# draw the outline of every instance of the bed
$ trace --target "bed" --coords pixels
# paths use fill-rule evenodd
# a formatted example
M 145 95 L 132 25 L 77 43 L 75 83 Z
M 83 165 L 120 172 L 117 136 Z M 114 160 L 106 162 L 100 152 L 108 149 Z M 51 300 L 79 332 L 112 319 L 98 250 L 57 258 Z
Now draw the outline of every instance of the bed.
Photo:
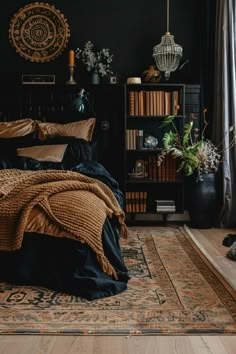
M 116 180 L 111 176 L 104 166 L 94 159 L 96 147 L 93 140 L 96 119 L 92 117 L 64 124 L 58 123 L 36 121 L 29 118 L 8 122 L 0 122 L 0 280 L 14 284 L 40 286 L 82 297 L 91 300 L 114 295 L 126 290 L 129 277 L 127 268 L 122 257 L 119 241 L 121 236 L 126 237 L 127 231 L 123 209 L 123 195 Z

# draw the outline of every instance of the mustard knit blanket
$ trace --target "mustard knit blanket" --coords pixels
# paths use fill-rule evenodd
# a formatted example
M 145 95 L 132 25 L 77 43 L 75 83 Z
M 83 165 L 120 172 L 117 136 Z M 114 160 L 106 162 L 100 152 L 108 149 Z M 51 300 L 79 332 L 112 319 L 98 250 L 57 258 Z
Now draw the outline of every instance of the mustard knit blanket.
M 0 251 L 13 251 L 21 248 L 24 233 L 27 223 L 29 215 L 33 207 L 37 205 L 43 209 L 51 220 L 64 230 L 68 232 L 68 237 L 87 244 L 93 249 L 104 272 L 117 278 L 116 272 L 104 254 L 102 244 L 102 233 L 103 225 L 107 216 L 112 217 L 113 214 L 118 220 L 123 236 L 127 236 L 127 229 L 125 223 L 125 216 L 110 188 L 100 181 L 81 174 L 77 172 L 48 170 L 46 171 L 25 171 L 14 169 L 5 169 L 0 171 Z

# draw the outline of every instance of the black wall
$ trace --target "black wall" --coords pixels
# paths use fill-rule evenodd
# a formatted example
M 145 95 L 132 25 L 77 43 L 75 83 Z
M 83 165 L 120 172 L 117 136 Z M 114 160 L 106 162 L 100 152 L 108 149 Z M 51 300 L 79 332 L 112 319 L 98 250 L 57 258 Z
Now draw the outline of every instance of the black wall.
M 12 17 L 20 8 L 32 2 L 28 1 L 7 1 L 1 9 L 0 34 L 1 58 L 0 72 L 1 82 L 17 82 L 22 73 L 39 74 L 56 74 L 57 82 L 64 83 L 68 78 L 68 50 L 83 46 L 84 42 L 90 40 L 100 49 L 105 47 L 109 48 L 114 55 L 113 66 L 114 73 L 119 75 L 123 83 L 128 76 L 138 76 L 154 62 L 152 55 L 152 47 L 159 43 L 162 35 L 166 32 L 166 0 L 88 0 L 84 1 L 74 0 L 55 0 L 46 2 L 53 5 L 66 16 L 71 32 L 71 36 L 67 47 L 61 56 L 48 63 L 33 63 L 26 60 L 18 54 L 9 42 L 8 36 L 9 24 Z M 182 70 L 171 75 L 171 82 L 199 83 L 200 73 L 200 21 L 199 0 L 171 0 L 170 5 L 170 31 L 175 37 L 175 42 L 183 46 L 184 54 L 184 59 L 189 59 L 189 63 Z M 84 75 L 77 66 L 76 71 L 77 82 L 85 76 Z

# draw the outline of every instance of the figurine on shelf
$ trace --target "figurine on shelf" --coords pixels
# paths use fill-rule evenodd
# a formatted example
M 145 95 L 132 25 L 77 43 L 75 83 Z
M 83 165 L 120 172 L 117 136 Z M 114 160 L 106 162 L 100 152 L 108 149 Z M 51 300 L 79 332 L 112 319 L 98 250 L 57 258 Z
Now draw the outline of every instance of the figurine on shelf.
M 145 138 L 144 144 L 145 148 L 149 148 L 152 149 L 157 147 L 158 145 L 158 139 L 156 137 L 149 135 Z
M 149 69 L 145 70 L 142 74 L 142 76 L 143 82 L 150 83 L 159 83 L 161 79 L 161 72 L 156 69 L 155 65 L 153 65 L 149 66 Z

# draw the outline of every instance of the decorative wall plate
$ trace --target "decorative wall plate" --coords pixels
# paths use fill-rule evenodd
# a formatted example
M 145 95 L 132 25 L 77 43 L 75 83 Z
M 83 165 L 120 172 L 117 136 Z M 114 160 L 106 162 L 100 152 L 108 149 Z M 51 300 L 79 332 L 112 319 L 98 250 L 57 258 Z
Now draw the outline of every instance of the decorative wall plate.
M 9 38 L 11 43 L 18 53 L 26 59 L 35 62 L 46 62 L 54 59 L 60 55 L 67 45 L 70 34 L 69 26 L 63 14 L 53 6 L 47 3 L 36 2 L 27 5 L 16 13 L 11 20 L 9 31 Z

